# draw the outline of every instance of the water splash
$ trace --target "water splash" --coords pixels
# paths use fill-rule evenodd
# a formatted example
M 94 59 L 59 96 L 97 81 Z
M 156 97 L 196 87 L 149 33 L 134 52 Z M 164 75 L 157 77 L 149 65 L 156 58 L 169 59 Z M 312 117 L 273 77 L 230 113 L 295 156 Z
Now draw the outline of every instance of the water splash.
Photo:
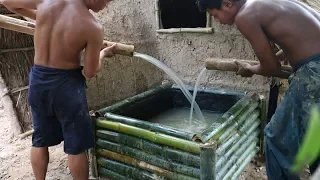
M 190 111 L 189 121 L 189 125 L 191 125 L 192 121 L 193 111 L 194 104 L 196 103 L 195 101 L 198 88 L 199 84 L 200 84 L 200 80 L 203 75 L 206 71 L 206 68 L 203 68 L 200 73 L 196 81 L 196 83 L 194 88 L 192 101 Z
M 191 94 L 186 88 L 184 84 L 178 76 L 168 67 L 160 61 L 148 55 L 135 52 L 134 52 L 133 56 L 136 57 L 140 58 L 155 65 L 156 66 L 160 69 L 162 70 L 169 75 L 169 76 L 179 87 L 190 103 L 191 105 L 192 103 L 192 98 Z M 200 121 L 205 121 L 204 117 L 197 103 L 194 103 L 194 109 Z

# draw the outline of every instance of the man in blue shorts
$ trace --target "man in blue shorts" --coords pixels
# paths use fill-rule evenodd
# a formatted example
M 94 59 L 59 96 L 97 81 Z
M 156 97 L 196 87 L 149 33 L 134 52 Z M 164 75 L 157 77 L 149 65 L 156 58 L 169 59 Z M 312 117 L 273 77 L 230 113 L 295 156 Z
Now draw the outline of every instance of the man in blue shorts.
M 104 37 L 103 27 L 95 20 L 89 9 L 97 12 L 105 8 L 111 0 L 0 0 L 9 10 L 16 13 L 36 20 L 36 24 L 34 36 L 35 53 L 34 64 L 30 73 L 29 96 L 29 102 L 32 111 L 34 132 L 32 138 L 31 161 L 36 180 L 44 180 L 46 175 L 49 158 L 48 147 L 56 145 L 64 141 L 64 150 L 68 155 L 68 166 L 74 179 L 77 180 L 88 180 L 88 160 L 86 156 L 85 151 L 92 147 L 94 142 L 94 137 L 87 104 L 85 88 L 85 77 L 92 78 L 102 68 L 102 62 L 104 58 L 113 56 L 113 50 L 115 46 L 109 47 L 101 50 Z M 80 53 L 85 49 L 84 61 L 85 63 L 84 70 L 80 63 Z
M 270 180 L 298 180 L 299 176 L 290 173 L 290 169 L 299 149 L 306 131 L 312 105 L 320 106 L 320 15 L 310 7 L 296 0 L 196 0 L 200 10 L 207 11 L 210 15 L 214 16 L 215 20 L 221 23 L 230 25 L 235 24 L 244 37 L 250 42 L 260 62 L 260 65 L 251 65 L 237 61 L 239 68 L 237 74 L 246 77 L 250 77 L 254 74 L 261 74 L 267 76 L 275 76 L 288 78 L 289 84 L 286 95 L 268 124 L 265 129 L 266 147 L 266 161 L 267 175 Z M 287 59 L 293 68 L 293 73 L 285 71 L 280 69 L 280 62 L 283 58 Z M 270 41 L 276 43 L 282 48 L 283 52 L 276 56 L 271 48 Z M 309 168 L 313 173 L 318 164 L 317 162 Z

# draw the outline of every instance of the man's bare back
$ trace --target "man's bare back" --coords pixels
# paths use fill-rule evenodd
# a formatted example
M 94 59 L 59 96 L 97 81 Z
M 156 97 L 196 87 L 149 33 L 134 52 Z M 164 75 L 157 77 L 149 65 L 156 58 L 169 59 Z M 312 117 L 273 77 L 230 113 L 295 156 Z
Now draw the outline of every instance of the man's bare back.
M 64 69 L 72 69 L 80 66 L 80 53 L 86 46 L 88 40 L 94 36 L 99 36 L 102 45 L 103 35 L 102 26 L 97 23 L 84 4 L 84 1 L 74 0 L 45 0 L 37 7 L 37 22 L 35 32 L 35 58 L 34 62 L 35 64 L 53 68 Z
M 49 161 L 49 154 L 48 147 L 54 146 L 64 141 L 64 150 L 68 155 L 68 166 L 74 179 L 88 179 L 89 174 L 88 169 L 88 161 L 85 151 L 93 147 L 94 143 L 94 135 L 92 132 L 92 123 L 88 110 L 85 87 L 85 76 L 89 78 L 93 77 L 101 69 L 103 59 L 114 55 L 113 50 L 116 46 L 107 47 L 101 50 L 104 35 L 102 28 L 90 13 L 89 9 L 97 12 L 105 8 L 111 0 L 0 0 L 0 2 L 13 12 L 36 20 L 35 35 L 34 33 L 35 52 L 34 65 L 31 69 L 28 93 L 28 101 L 31 108 L 33 127 L 34 131 L 32 137 L 31 162 L 34 174 L 36 179 L 45 179 L 47 168 Z M 84 72 L 80 66 L 80 54 L 85 48 L 84 63 Z
M 251 33 L 255 29 L 246 27 L 250 27 L 246 24 L 243 24 L 243 19 L 250 19 L 251 23 L 255 23 L 261 27 L 268 39 L 279 45 L 290 58 L 288 59 L 291 65 L 294 65 L 314 55 L 320 54 L 320 17 L 318 13 L 311 8 L 300 2 L 295 0 L 247 0 L 246 2 L 239 11 L 235 22 L 239 29 L 247 34 L 249 39 L 258 38 L 253 36 L 256 33 Z M 257 39 L 260 40 L 263 42 L 263 39 Z

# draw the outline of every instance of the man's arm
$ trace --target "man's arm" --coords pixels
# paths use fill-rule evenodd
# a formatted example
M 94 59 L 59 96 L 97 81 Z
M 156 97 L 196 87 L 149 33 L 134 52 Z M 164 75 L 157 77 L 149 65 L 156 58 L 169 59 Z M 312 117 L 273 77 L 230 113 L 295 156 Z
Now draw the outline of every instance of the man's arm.
M 41 0 L 0 0 L 0 4 L 2 4 L 10 11 L 20 15 L 25 16 L 34 20 L 36 20 L 36 12 L 37 6 L 43 1 Z
M 99 27 L 100 28 L 93 28 L 89 28 L 93 30 L 88 33 L 88 37 L 90 37 L 87 43 L 87 45 L 85 49 L 84 62 L 85 63 L 84 68 L 84 74 L 87 78 L 91 78 L 95 76 L 97 72 L 101 70 L 102 66 L 102 62 L 105 57 L 111 57 L 114 55 L 112 51 L 116 46 L 116 43 L 112 46 L 105 48 L 101 50 L 101 49 L 103 42 L 104 35 L 103 33 L 103 29 Z
M 246 15 L 242 15 L 241 17 L 237 17 L 236 24 L 239 30 L 243 35 L 250 43 L 256 54 L 261 64 L 248 67 L 248 70 L 255 74 L 260 74 L 265 76 L 288 77 L 290 73 L 281 70 L 281 64 L 277 59 L 270 45 L 269 41 L 262 28 L 259 21 L 258 22 L 257 17 L 253 14 Z

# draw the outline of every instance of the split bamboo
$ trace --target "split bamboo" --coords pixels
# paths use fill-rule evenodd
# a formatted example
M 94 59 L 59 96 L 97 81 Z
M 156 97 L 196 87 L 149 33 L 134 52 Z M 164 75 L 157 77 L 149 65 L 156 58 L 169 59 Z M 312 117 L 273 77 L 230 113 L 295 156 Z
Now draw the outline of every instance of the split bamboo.
M 102 167 L 100 167 L 99 170 L 99 174 L 103 176 L 108 177 L 108 179 L 113 180 L 133 180 L 131 179 L 126 177 L 112 171 Z
M 210 58 L 205 61 L 205 65 L 208 70 L 215 70 L 230 71 L 237 72 L 239 68 L 238 69 L 238 65 L 235 64 L 236 59 L 228 59 L 214 58 Z M 281 70 L 289 72 L 293 72 L 292 67 L 287 65 L 282 65 L 281 68 Z M 259 63 L 259 61 L 245 60 L 237 60 L 237 61 L 249 63 L 251 65 L 258 65 Z M 283 78 L 285 77 L 281 77 L 279 78 Z M 261 75 L 260 73 L 259 75 Z
M 200 178 L 200 169 L 169 161 L 167 161 L 163 159 L 159 156 L 152 155 L 127 146 L 122 145 L 103 140 L 99 139 L 98 139 L 96 143 L 99 147 L 107 150 L 111 151 L 128 156 L 129 156 L 138 160 L 143 161 L 152 165 L 169 170 L 170 171 L 177 172 L 186 175 L 198 178 Z
M 35 23 L 30 22 L 23 20 L 22 20 L 15 18 L 9 17 L 4 15 L 0 15 L 0 27 L 6 29 L 23 33 L 31 35 L 35 35 L 34 34 Z M 134 46 L 133 45 L 129 45 L 118 43 L 116 43 L 117 45 L 115 48 L 115 53 L 118 54 L 129 56 L 133 56 L 134 48 Z M 104 41 L 103 40 L 103 45 L 104 47 L 109 46 L 115 44 L 115 43 L 116 42 Z
M 151 123 L 149 122 L 136 119 L 118 115 L 111 113 L 107 113 L 103 116 L 109 121 L 117 122 L 121 123 L 148 130 L 165 134 L 179 138 L 187 140 L 192 140 L 193 138 L 196 134 L 191 133 L 183 131 L 176 129 L 163 125 L 155 123 Z
M 107 107 L 103 108 L 99 110 L 95 113 L 97 117 L 101 117 L 102 116 L 106 113 L 109 112 L 113 112 L 120 109 L 121 108 L 131 105 L 133 103 L 146 98 L 157 94 L 165 90 L 170 88 L 173 84 L 170 82 L 168 82 L 161 85 L 144 92 L 139 94 L 132 97 L 130 97 L 124 100 Z
M 173 161 L 181 163 L 185 165 L 191 166 L 199 168 L 200 166 L 200 157 L 186 152 L 175 150 L 165 146 L 161 146 L 151 142 L 138 138 L 121 133 L 113 132 L 105 130 L 99 130 L 96 132 L 96 136 L 104 140 L 126 145 L 130 147 L 136 148 L 144 151 L 150 154 L 152 154 L 157 155 L 166 159 L 166 160 Z
M 147 171 L 135 168 L 131 166 L 118 162 L 110 160 L 100 157 L 97 161 L 100 166 L 102 167 L 110 170 L 121 175 L 125 175 L 130 178 L 142 180 L 155 180 L 159 178 L 155 176 L 151 173 Z
M 217 145 L 213 143 L 209 144 L 208 143 L 200 146 L 201 151 L 200 153 L 201 163 L 200 167 L 201 175 L 201 180 L 215 180 L 215 172 L 216 156 L 215 151 L 217 147 Z
M 191 177 L 174 172 L 169 171 L 147 163 L 143 161 L 138 160 L 129 156 L 122 155 L 114 152 L 103 149 L 97 149 L 97 152 L 101 155 L 107 158 L 122 162 L 136 167 L 139 168 L 152 172 L 158 175 L 169 179 L 176 180 L 182 180 L 180 179 L 189 180 L 196 180 L 196 178 Z
M 222 117 L 218 119 L 210 126 L 206 129 L 199 135 L 195 137 L 195 139 L 199 138 L 200 141 L 204 143 L 208 142 L 210 139 L 216 137 L 214 138 L 220 137 L 223 132 L 223 129 L 233 121 L 240 112 L 246 108 L 249 104 L 258 100 L 258 98 L 256 94 L 251 95 L 253 96 L 246 96 L 241 99 L 226 112 Z
M 178 149 L 195 154 L 200 154 L 200 149 L 199 144 L 198 144 L 194 142 L 185 140 L 167 135 L 153 132 L 140 128 L 128 125 L 115 122 L 108 121 L 101 119 L 97 119 L 96 123 L 98 127 L 107 129 L 124 133 L 131 135 L 157 143 Z

